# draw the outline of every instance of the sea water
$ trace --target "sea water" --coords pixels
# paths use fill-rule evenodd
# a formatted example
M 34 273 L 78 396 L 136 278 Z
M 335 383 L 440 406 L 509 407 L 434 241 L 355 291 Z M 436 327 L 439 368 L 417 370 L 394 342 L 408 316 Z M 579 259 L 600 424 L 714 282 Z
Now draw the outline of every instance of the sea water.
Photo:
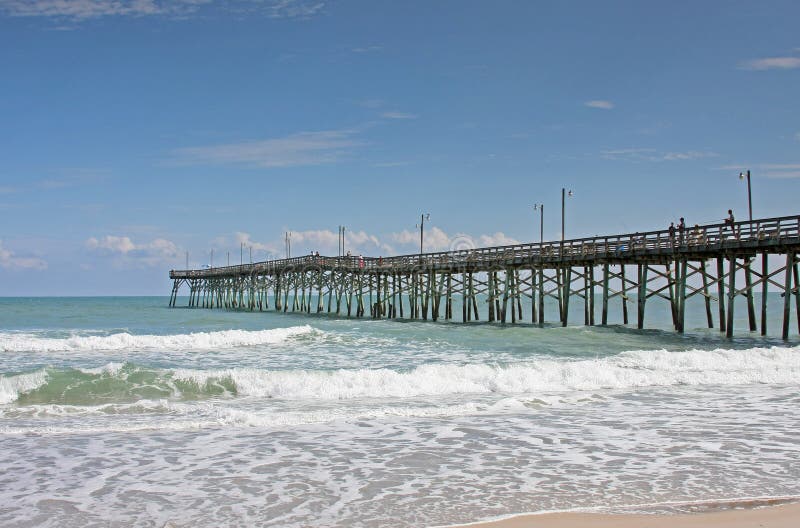
M 640 331 L 617 323 L 604 327 L 406 322 L 264 312 L 167 308 L 167 298 L 0 299 L 0 526 L 139 526 L 168 527 L 273 526 L 409 527 L 445 525 L 526 512 L 585 509 L 603 511 L 676 511 L 697 505 L 800 496 L 800 344 L 748 333 L 746 315 L 737 314 L 737 333 L 732 341 L 705 327 L 705 309 L 689 306 L 686 335 L 672 332 L 667 308 L 648 305 L 648 330 Z M 780 329 L 783 301 L 776 295 L 769 301 L 771 331 Z M 574 320 L 582 319 L 582 308 L 575 307 Z

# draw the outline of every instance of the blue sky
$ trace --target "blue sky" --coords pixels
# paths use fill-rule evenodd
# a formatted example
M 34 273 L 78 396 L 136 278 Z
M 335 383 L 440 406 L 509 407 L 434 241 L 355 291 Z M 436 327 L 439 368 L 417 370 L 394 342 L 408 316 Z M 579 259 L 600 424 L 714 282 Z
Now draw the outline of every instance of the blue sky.
M 349 249 L 373 256 L 416 252 L 419 213 L 431 213 L 426 229 L 426 249 L 538 240 L 538 216 L 531 205 L 545 203 L 545 238 L 560 237 L 560 188 L 574 189 L 566 210 L 568 237 L 657 229 L 684 215 L 689 224 L 719 220 L 731 206 L 740 218 L 747 217 L 747 188 L 737 177 L 740 170 L 752 170 L 754 216 L 800 214 L 800 5 L 796 2 L 481 2 L 459 1 L 415 2 L 295 0 L 136 0 L 0 0 L 0 295 L 169 294 L 168 269 L 183 267 L 187 250 L 192 268 L 207 264 L 213 247 L 216 265 L 238 261 L 241 244 L 253 248 L 255 260 L 284 253 L 283 232 L 292 231 L 293 253 L 337 254 L 337 225 L 347 226 Z

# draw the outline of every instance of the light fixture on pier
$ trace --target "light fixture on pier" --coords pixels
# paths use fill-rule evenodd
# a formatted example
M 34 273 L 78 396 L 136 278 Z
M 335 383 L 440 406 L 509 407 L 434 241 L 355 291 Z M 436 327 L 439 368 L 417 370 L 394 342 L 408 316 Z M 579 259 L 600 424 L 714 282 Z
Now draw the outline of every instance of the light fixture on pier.
M 540 244 L 544 243 L 543 242 L 543 220 L 544 204 L 538 203 L 539 204 L 534 204 L 533 207 L 534 211 L 540 211 Z
M 562 221 L 561 240 L 563 241 L 565 238 L 565 197 L 567 196 L 572 197 L 574 194 L 571 189 L 567 191 L 565 188 L 562 188 L 562 217 Z
M 752 224 L 753 217 L 752 210 L 751 187 L 751 177 L 750 179 L 751 173 L 749 169 L 745 172 L 739 172 L 739 180 L 745 180 L 746 178 L 747 184 L 748 199 L 749 219 Z
M 424 229 L 424 225 L 425 221 L 430 219 L 430 213 L 422 213 L 421 216 L 421 222 L 417 226 L 420 230 L 420 254 L 424 253 L 423 252 Z

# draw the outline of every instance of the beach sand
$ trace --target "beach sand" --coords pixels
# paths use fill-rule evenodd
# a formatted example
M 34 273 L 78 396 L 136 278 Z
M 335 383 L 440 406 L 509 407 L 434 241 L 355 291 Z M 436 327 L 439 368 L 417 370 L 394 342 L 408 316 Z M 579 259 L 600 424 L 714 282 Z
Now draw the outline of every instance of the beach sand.
M 682 514 L 656 514 L 652 515 L 636 514 L 559 513 L 535 515 L 525 515 L 497 521 L 465 525 L 471 528 L 705 528 L 709 527 L 730 528 L 797 528 L 800 524 L 800 502 L 752 509 L 738 509 L 704 513 Z

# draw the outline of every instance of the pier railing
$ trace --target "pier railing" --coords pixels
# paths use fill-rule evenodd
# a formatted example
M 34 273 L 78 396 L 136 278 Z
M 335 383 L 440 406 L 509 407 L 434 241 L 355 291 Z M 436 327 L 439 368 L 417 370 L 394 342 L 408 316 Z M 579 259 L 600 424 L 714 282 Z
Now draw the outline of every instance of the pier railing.
M 587 237 L 560 241 L 551 241 L 386 257 L 343 256 L 339 257 L 312 255 L 247 264 L 192 270 L 170 270 L 170 278 L 198 278 L 275 273 L 285 269 L 308 267 L 372 272 L 419 268 L 479 268 L 505 263 L 509 264 L 522 262 L 545 263 L 572 262 L 576 260 L 603 259 L 615 261 L 634 260 L 638 257 L 661 256 L 668 254 L 692 254 L 774 246 L 800 243 L 800 215 L 796 215 L 730 223 L 726 222 L 691 226 L 683 230 L 675 229 L 674 234 L 669 229 L 604 236 Z

